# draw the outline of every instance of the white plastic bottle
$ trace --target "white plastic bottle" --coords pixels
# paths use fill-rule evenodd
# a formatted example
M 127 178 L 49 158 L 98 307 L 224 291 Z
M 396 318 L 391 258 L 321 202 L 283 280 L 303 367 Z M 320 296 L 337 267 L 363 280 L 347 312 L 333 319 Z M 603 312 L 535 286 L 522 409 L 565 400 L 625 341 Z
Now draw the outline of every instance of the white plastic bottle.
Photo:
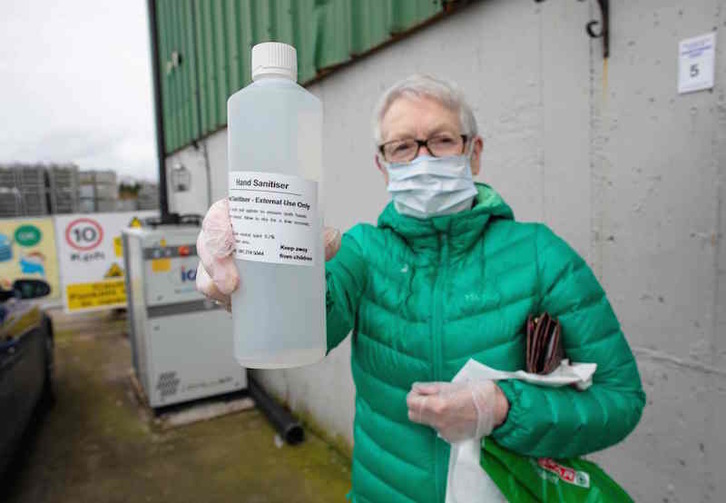
M 236 242 L 235 257 L 241 280 L 240 288 L 232 296 L 235 356 L 241 365 L 251 368 L 281 368 L 308 365 L 319 361 L 325 356 L 324 254 L 321 231 L 322 210 L 318 192 L 322 168 L 322 103 L 297 83 L 296 49 L 283 43 L 261 43 L 252 48 L 252 83 L 228 99 L 228 154 L 230 213 Z

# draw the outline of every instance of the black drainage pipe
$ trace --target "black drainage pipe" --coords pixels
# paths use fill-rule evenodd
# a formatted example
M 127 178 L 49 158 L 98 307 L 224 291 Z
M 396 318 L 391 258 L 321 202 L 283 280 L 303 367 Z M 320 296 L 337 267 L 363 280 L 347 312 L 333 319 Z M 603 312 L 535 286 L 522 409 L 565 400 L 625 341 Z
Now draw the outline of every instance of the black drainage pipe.
M 257 406 L 265 415 L 277 430 L 283 439 L 290 445 L 295 445 L 304 441 L 304 431 L 300 423 L 285 409 L 270 397 L 258 383 L 248 373 L 248 387 L 249 393 L 255 402 Z

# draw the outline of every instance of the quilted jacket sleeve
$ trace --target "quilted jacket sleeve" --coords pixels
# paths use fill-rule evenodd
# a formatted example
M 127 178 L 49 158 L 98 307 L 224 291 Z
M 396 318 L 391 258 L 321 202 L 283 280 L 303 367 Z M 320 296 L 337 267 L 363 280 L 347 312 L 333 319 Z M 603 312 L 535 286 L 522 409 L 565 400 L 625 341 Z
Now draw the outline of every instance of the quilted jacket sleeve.
M 540 226 L 537 235 L 537 253 L 540 301 L 539 312 L 547 312 L 560 319 L 565 352 L 570 361 L 596 363 L 597 367 L 592 386 L 586 391 L 580 392 L 571 387 L 559 388 L 545 388 L 518 381 L 500 381 L 500 386 L 510 402 L 510 410 L 506 421 L 491 435 L 500 445 L 525 455 L 561 458 L 581 455 L 606 448 L 622 440 L 634 429 L 640 418 L 645 402 L 645 398 L 635 360 L 603 289 L 583 259 L 562 240 L 544 226 Z
M 326 263 L 326 302 L 327 348 L 329 352 L 337 346 L 346 336 L 354 326 L 359 303 L 365 287 L 366 275 L 366 264 L 361 246 L 363 230 L 359 224 L 343 235 L 340 249 L 334 258 Z

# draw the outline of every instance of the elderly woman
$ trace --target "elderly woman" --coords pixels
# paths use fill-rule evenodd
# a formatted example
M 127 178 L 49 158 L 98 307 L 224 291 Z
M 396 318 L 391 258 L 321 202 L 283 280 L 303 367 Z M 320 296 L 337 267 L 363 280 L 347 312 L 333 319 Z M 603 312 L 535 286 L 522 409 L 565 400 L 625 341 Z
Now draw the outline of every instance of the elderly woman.
M 635 361 L 604 292 L 584 260 L 544 224 L 515 222 L 511 209 L 492 187 L 472 181 L 480 170 L 483 144 L 471 109 L 455 86 L 427 76 L 413 76 L 392 86 L 382 97 L 376 112 L 377 163 L 392 199 L 380 215 L 377 226 L 359 223 L 343 235 L 326 231 L 327 341 L 330 351 L 352 331 L 352 374 L 357 388 L 351 497 L 357 502 L 444 502 L 450 441 L 488 436 L 512 451 L 532 456 L 569 457 L 600 450 L 621 441 L 638 424 L 645 399 Z M 592 387 L 582 393 L 573 388 L 544 388 L 521 381 L 484 382 L 455 387 L 447 384 L 470 358 L 500 370 L 517 370 L 525 368 L 524 326 L 528 316 L 546 312 L 560 321 L 565 352 L 572 361 L 597 363 Z M 239 282 L 229 256 L 220 259 L 205 237 L 205 225 L 228 219 L 223 201 L 210 208 L 198 244 L 202 260 L 197 278 L 199 290 L 224 303 Z

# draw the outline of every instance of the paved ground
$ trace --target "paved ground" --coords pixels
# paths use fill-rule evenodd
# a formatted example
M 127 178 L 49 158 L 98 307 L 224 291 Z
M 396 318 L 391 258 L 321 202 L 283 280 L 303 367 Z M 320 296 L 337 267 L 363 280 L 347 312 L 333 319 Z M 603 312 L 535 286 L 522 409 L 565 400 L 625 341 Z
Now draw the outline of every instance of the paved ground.
M 258 410 L 250 410 L 164 431 L 139 406 L 129 382 L 130 346 L 124 335 L 127 323 L 108 314 L 68 317 L 59 312 L 52 312 L 56 329 L 56 405 L 40 422 L 0 490 L 0 501 L 37 503 L 90 502 L 317 502 L 344 501 L 349 487 L 349 460 L 306 430 L 306 441 L 300 446 L 275 446 L 275 432 Z

